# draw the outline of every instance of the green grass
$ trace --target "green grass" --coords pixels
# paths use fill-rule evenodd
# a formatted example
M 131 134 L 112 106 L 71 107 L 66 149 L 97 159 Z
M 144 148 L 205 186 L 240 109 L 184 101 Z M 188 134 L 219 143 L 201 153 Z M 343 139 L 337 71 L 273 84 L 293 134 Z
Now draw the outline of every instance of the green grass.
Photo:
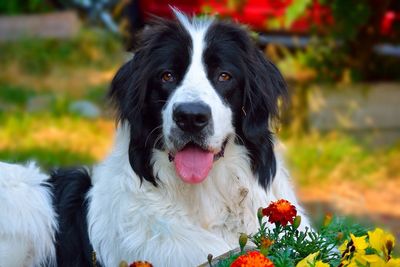
M 116 69 L 123 61 L 123 50 L 120 40 L 100 30 L 84 29 L 75 37 L 68 40 L 44 39 L 27 39 L 16 42 L 0 43 L 0 67 L 1 71 L 0 76 L 0 160 L 4 161 L 21 163 L 31 160 L 37 161 L 39 165 L 46 168 L 82 164 L 92 164 L 102 158 L 107 152 L 111 144 L 115 123 L 108 118 L 86 119 L 77 114 L 71 112 L 69 108 L 72 102 L 78 100 L 86 100 L 94 103 L 104 110 L 106 101 L 105 97 L 111 79 Z M 32 100 L 39 102 L 32 108 Z
M 17 63 L 23 70 L 31 74 L 42 75 L 51 71 L 54 65 L 66 67 L 70 67 L 77 66 L 82 67 L 89 66 L 97 68 L 108 68 L 116 63 L 120 61 L 120 54 L 122 47 L 120 43 L 115 37 L 100 30 L 93 30 L 83 29 L 78 36 L 68 40 L 48 39 L 27 39 L 16 42 L 12 42 L 0 43 L 0 59 L 1 65 L 5 66 L 9 64 Z
M 89 89 L 85 92 L 83 97 L 81 98 L 100 104 L 105 104 L 108 102 L 107 99 L 107 94 L 109 85 L 107 84 L 105 85 L 99 85 L 88 88 Z
M 300 136 L 302 137 L 286 137 L 284 141 L 288 147 L 287 156 L 288 162 L 295 176 L 301 185 L 306 185 L 317 182 L 320 183 L 338 180 L 358 181 L 367 184 L 372 184 L 377 181 L 376 177 L 380 176 L 382 182 L 385 179 L 399 178 L 400 168 L 396 159 L 400 158 L 400 143 L 391 147 L 377 148 L 372 148 L 359 141 L 360 140 L 345 133 L 336 132 L 332 132 L 327 134 L 320 134 L 316 133 Z
M 82 165 L 92 164 L 104 157 L 111 145 L 114 128 L 114 121 L 102 118 L 96 119 L 87 119 L 77 116 L 67 114 L 47 113 L 34 113 L 30 114 L 21 112 L 14 112 L 6 114 L 0 114 L 0 161 L 24 163 L 31 160 L 36 161 L 41 167 L 48 168 L 61 166 Z
M 10 163 L 24 163 L 28 162 L 33 161 L 37 162 L 40 166 L 46 170 L 50 170 L 58 167 L 75 166 L 90 165 L 95 163 L 98 160 L 88 153 L 76 152 L 70 151 L 68 148 L 50 147 L 43 148 L 39 147 L 31 147 L 33 148 L 21 149 L 0 149 L 0 161 L 6 161 Z
M 0 117 L 18 116 L 27 111 L 29 100 L 36 98 L 38 103 L 30 105 L 36 107 L 30 107 L 29 113 L 35 113 L 38 115 L 43 114 L 44 116 L 49 115 L 56 117 L 70 116 L 75 117 L 80 115 L 70 111 L 70 106 L 74 101 L 81 100 L 86 100 L 98 105 L 105 110 L 107 101 L 105 95 L 106 89 L 102 87 L 97 87 L 92 91 L 88 91 L 84 98 L 71 97 L 64 93 L 57 94 L 45 93 L 37 93 L 31 90 L 20 90 L 14 87 L 0 86 Z M 15 112 L 9 113 L 11 108 Z M 1 108 L 3 104 L 5 107 Z M 10 89 L 10 91 L 6 90 Z
M 22 105 L 26 104 L 28 100 L 36 94 L 35 92 L 27 88 L 10 84 L 1 84 L 0 82 L 0 102 L 2 102 L 10 104 Z

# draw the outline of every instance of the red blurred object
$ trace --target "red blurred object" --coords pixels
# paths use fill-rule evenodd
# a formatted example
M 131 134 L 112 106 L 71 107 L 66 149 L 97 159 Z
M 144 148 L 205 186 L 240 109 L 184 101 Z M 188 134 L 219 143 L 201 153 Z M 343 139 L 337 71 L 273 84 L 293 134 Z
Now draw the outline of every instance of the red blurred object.
M 248 25 L 254 30 L 263 32 L 268 31 L 280 31 L 301 34 L 307 34 L 313 26 L 319 29 L 326 25 L 330 25 L 334 22 L 329 8 L 320 4 L 318 1 L 314 1 L 310 8 L 308 8 L 304 15 L 298 19 L 288 28 L 284 28 L 284 16 L 288 8 L 294 0 L 248 0 L 241 6 L 229 7 L 228 0 L 177 0 L 173 1 L 169 0 L 144 0 L 139 3 L 140 9 L 140 13 L 145 23 L 150 18 L 151 14 L 162 17 L 170 18 L 173 16 L 170 7 L 171 6 L 175 7 L 187 14 L 198 14 L 207 11 L 212 13 L 216 13 L 223 17 L 230 17 L 239 22 Z M 381 28 L 382 34 L 388 35 L 392 30 L 393 23 L 396 19 L 400 19 L 400 12 L 396 11 L 388 11 L 385 15 L 381 24 Z M 267 25 L 270 20 L 277 20 L 279 27 L 272 28 Z
M 392 28 L 397 16 L 398 21 L 399 19 L 400 21 L 400 14 L 396 14 L 394 11 L 390 11 L 386 12 L 382 20 L 381 25 L 381 33 L 384 35 L 389 35 L 392 29 Z

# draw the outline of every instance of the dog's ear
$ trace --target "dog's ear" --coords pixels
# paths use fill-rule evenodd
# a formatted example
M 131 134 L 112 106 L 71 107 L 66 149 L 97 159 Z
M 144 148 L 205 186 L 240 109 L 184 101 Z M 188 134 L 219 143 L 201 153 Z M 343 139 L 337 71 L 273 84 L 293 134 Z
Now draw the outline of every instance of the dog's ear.
M 108 96 L 112 104 L 116 107 L 118 120 L 119 122 L 129 121 L 132 116 L 135 116 L 140 109 L 141 109 L 144 102 L 145 92 L 141 89 L 142 85 L 138 83 L 139 77 L 139 71 L 138 67 L 140 63 L 141 59 L 141 53 L 136 53 L 134 57 L 123 65 L 117 72 L 112 81 Z
M 147 78 L 142 75 L 146 75 L 146 71 L 139 67 L 144 65 L 142 61 L 144 51 L 137 50 L 132 60 L 126 63 L 120 68 L 112 81 L 109 93 L 109 97 L 117 110 L 118 121 L 122 124 L 129 123 L 130 131 L 129 156 L 129 161 L 132 168 L 139 177 L 142 182 L 145 179 L 153 184 L 157 186 L 156 179 L 153 174 L 151 164 L 151 156 L 154 140 L 148 140 L 152 126 L 147 125 L 145 106 L 145 102 L 147 87 Z
M 124 102 L 124 100 L 132 88 L 132 81 L 133 67 L 132 60 L 127 62 L 118 70 L 111 83 L 110 89 L 108 93 L 108 98 L 112 104 L 116 109 L 118 121 L 123 122 L 128 119 L 129 112 L 126 109 L 126 105 Z
M 280 98 L 287 99 L 287 86 L 279 70 L 268 60 L 264 56 L 258 49 L 254 48 L 247 60 L 247 69 L 244 92 L 242 129 L 244 142 L 251 156 L 253 171 L 258 174 L 259 183 L 266 188 L 275 176 L 276 172 L 276 161 L 274 153 L 274 145 L 273 134 L 270 129 L 271 121 L 277 118 L 279 109 L 278 104 Z

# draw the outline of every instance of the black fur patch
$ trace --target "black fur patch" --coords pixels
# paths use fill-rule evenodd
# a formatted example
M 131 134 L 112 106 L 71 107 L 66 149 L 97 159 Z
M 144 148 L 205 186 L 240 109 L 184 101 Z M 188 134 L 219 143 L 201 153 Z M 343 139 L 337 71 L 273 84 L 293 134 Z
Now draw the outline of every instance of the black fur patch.
M 87 203 L 85 199 L 87 193 L 91 187 L 91 180 L 88 173 L 84 168 L 79 169 L 59 170 L 54 171 L 51 175 L 50 183 L 53 187 L 54 202 L 55 210 L 58 215 L 59 230 L 56 235 L 56 244 L 57 266 L 60 267 L 82 267 L 93 266 L 92 255 L 93 250 L 88 237 L 87 220 Z

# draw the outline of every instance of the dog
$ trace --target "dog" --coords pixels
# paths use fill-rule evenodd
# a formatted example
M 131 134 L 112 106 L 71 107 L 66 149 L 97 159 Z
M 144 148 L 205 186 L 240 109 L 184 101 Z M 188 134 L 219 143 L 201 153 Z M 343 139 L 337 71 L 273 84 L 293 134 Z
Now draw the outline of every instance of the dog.
M 122 261 L 146 260 L 157 266 L 183 267 L 196 266 L 206 261 L 208 254 L 220 255 L 238 246 L 239 232 L 254 233 L 258 229 L 257 210 L 278 199 L 286 199 L 298 207 L 298 212 L 302 217 L 302 227 L 309 226 L 307 218 L 298 203 L 281 155 L 275 146 L 278 142 L 269 125 L 278 116 L 278 101 L 287 95 L 287 86 L 280 72 L 263 54 L 252 41 L 246 29 L 239 25 L 210 18 L 191 18 L 174 9 L 176 20 L 158 20 L 143 32 L 133 58 L 121 67 L 112 81 L 109 96 L 117 108 L 118 122 L 114 146 L 111 153 L 101 162 L 91 169 L 85 168 L 57 170 L 50 175 L 43 174 L 33 163 L 23 166 L 0 163 L 0 263 L 1 267 L 24 266 L 97 266 L 116 267 Z

